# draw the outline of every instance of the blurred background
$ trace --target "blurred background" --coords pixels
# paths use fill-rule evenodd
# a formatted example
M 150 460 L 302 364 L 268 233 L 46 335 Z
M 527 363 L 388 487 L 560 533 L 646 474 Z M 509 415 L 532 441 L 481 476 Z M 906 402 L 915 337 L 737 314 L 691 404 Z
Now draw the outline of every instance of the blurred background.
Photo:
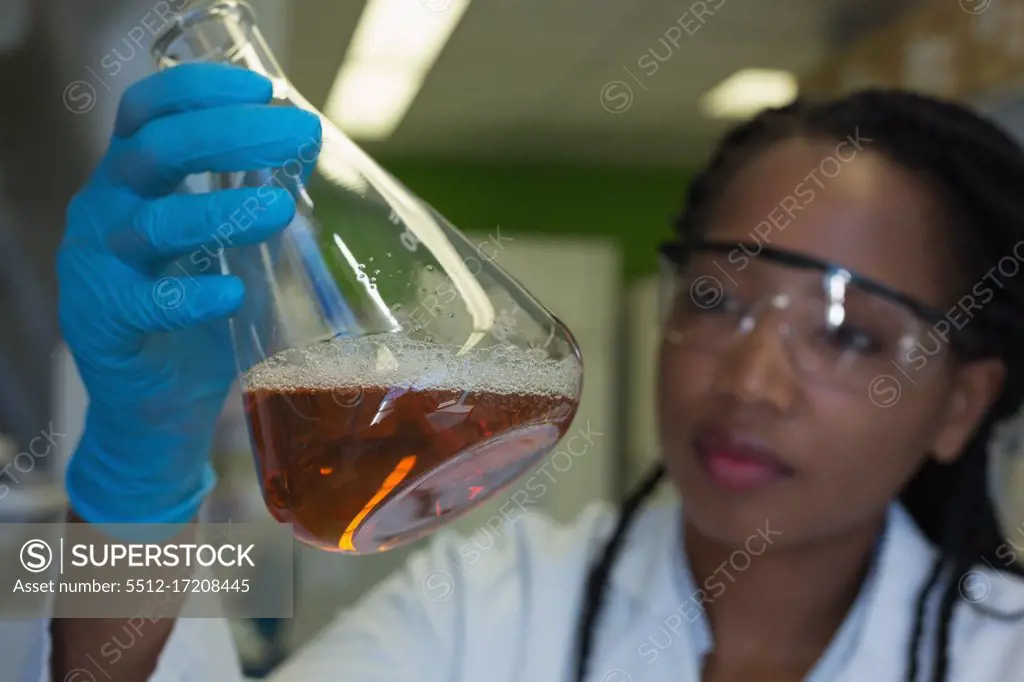
M 666 237 L 689 182 L 718 137 L 731 123 L 802 93 L 833 94 L 869 84 L 903 86 L 957 98 L 989 112 L 1015 133 L 1024 132 L 1024 0 L 517 0 L 250 0 L 267 41 L 297 88 L 392 173 L 461 229 L 485 238 L 500 234 L 504 245 L 497 259 L 576 334 L 586 362 L 585 394 L 575 427 L 593 434 L 587 449 L 534 506 L 560 520 L 569 520 L 593 499 L 618 500 L 657 455 L 651 415 L 655 318 L 655 246 Z M 65 205 L 104 150 L 121 91 L 153 70 L 148 47 L 173 16 L 196 3 L 184 0 L 0 0 L 0 315 L 0 457 L 11 491 L 0 502 L 0 522 L 56 519 L 62 514 L 61 473 L 80 431 L 86 397 L 61 342 L 55 314 L 54 253 L 62 234 Z M 237 622 L 236 632 L 250 673 L 257 676 L 316 632 L 335 613 L 400 564 L 415 546 L 374 557 L 344 558 L 298 547 L 294 567 L 294 614 L 290 621 Z M 225 408 L 216 456 L 222 480 L 209 512 L 217 519 L 265 519 L 238 398 Z M 504 497 L 458 524 L 482 549 L 495 539 L 482 534 Z M 49 433 L 47 454 L 12 466 L 40 433 Z M 1008 524 L 1024 517 L 1015 498 L 1007 501 Z M 379 62 L 362 58 L 359 44 L 389 56 Z M 1008 490 L 1020 489 L 1013 470 L 1002 475 Z

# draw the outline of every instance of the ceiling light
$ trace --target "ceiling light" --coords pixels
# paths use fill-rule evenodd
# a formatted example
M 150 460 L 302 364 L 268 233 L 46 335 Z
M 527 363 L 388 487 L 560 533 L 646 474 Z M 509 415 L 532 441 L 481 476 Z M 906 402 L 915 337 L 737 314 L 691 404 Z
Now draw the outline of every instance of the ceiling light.
M 376 68 L 371 65 L 351 64 L 343 68 L 333 87 L 324 112 L 350 137 L 368 140 L 381 140 L 389 137 L 398 126 L 420 87 L 422 81 L 415 75 L 399 69 Z
M 379 63 L 387 62 L 429 69 L 452 34 L 469 3 L 465 0 L 421 0 L 414 2 L 406 0 L 369 0 L 348 48 L 348 58 Z M 431 10 L 431 3 L 436 7 Z
M 468 7 L 470 0 L 368 0 L 324 108 L 324 113 L 349 135 L 363 139 L 383 139 L 391 135 L 404 117 L 420 89 L 424 80 Z
M 700 106 L 705 115 L 715 118 L 740 119 L 751 117 L 763 109 L 785 105 L 796 97 L 798 90 L 796 78 L 790 73 L 783 71 L 759 69 L 745 69 L 735 73 L 706 93 L 701 97 Z

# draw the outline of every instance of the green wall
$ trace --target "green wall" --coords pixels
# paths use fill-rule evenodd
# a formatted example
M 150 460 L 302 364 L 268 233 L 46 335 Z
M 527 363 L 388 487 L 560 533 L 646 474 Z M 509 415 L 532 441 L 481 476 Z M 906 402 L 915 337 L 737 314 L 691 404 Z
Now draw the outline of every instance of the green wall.
M 409 188 L 439 211 L 461 230 L 486 233 L 499 226 L 510 234 L 589 235 L 611 236 L 618 239 L 623 248 L 624 276 L 628 279 L 652 272 L 656 265 L 656 245 L 671 234 L 670 219 L 680 207 L 684 191 L 693 172 L 683 169 L 643 169 L 579 166 L 479 164 L 381 159 L 381 164 Z

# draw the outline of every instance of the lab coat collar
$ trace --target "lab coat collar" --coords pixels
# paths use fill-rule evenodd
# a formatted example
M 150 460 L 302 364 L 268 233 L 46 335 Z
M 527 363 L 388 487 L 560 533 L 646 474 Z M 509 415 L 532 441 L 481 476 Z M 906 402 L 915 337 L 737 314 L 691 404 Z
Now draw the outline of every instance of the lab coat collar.
M 863 594 L 865 614 L 861 624 L 863 636 L 857 637 L 848 672 L 851 680 L 872 679 L 866 673 L 885 673 L 873 679 L 889 679 L 895 661 L 905 660 L 912 629 L 916 600 L 931 567 L 936 551 L 903 507 L 893 503 L 878 550 L 871 588 Z M 635 520 L 613 570 L 611 583 L 618 596 L 632 600 L 637 608 L 662 618 L 673 612 L 693 623 L 692 616 L 699 607 L 696 601 L 682 604 L 675 603 L 679 588 L 679 562 L 686 560 L 681 544 L 683 515 L 681 505 L 677 503 L 651 508 Z M 690 641 L 694 654 L 702 649 L 702 641 Z
M 876 581 L 874 589 L 864 596 L 866 616 L 863 623 L 863 631 L 845 674 L 844 680 L 874 679 L 879 680 L 889 679 L 897 668 L 902 669 L 906 662 L 912 635 L 917 601 L 937 555 L 937 550 L 923 534 L 903 506 L 895 502 L 890 508 L 887 525 L 875 566 Z
M 610 583 L 617 594 L 634 600 L 638 606 L 647 605 L 663 611 L 665 595 L 674 594 L 674 575 L 684 557 L 680 542 L 682 535 L 682 511 L 680 503 L 676 500 L 672 503 L 652 507 L 639 514 L 629 530 L 618 557 L 613 565 Z
M 632 526 L 612 572 L 611 583 L 620 594 L 660 610 L 664 607 L 663 599 L 675 583 L 680 561 L 686 560 L 681 544 L 683 533 L 681 504 L 677 501 L 671 504 L 659 505 L 640 515 Z M 923 584 L 935 555 L 935 549 L 919 530 L 909 514 L 898 503 L 890 506 L 888 519 L 876 559 L 880 585 L 875 600 L 883 600 L 905 589 Z
M 876 556 L 872 584 L 860 596 L 864 613 L 856 643 L 840 680 L 846 682 L 902 680 L 904 676 L 918 599 L 936 558 L 937 550 L 902 505 L 894 503 L 890 508 L 886 526 Z M 681 545 L 683 515 L 681 505 L 677 502 L 647 509 L 634 522 L 613 569 L 609 584 L 617 597 L 631 600 L 634 608 L 655 617 L 689 620 L 687 610 L 695 614 L 696 604 L 678 603 L 680 562 L 685 558 Z M 980 562 L 965 581 L 982 593 L 974 602 L 999 613 L 1024 613 L 1024 580 L 1010 576 Z M 959 609 L 954 630 L 954 646 L 965 646 L 968 641 L 981 641 L 992 625 L 991 618 L 963 603 Z M 687 643 L 692 655 L 698 655 L 702 646 L 698 639 Z M 924 661 L 929 660 L 930 629 L 926 627 Z
M 894 505 L 890 518 L 890 527 L 880 559 L 878 588 L 870 598 L 865 631 L 853 663 L 843 681 L 903 679 L 911 641 L 917 601 L 931 571 L 938 552 L 902 506 Z M 957 609 L 951 633 L 952 647 L 964 654 L 991 640 L 996 630 L 1019 627 L 1019 621 L 1000 623 L 975 606 L 1005 614 L 1024 613 L 1024 579 L 1010 575 L 981 559 L 970 572 L 959 578 L 957 586 L 964 598 Z M 972 676 L 970 656 L 954 655 L 951 679 L 991 679 Z M 924 652 L 920 657 L 928 674 L 934 637 L 934 618 L 924 628 Z M 931 593 L 927 608 L 932 612 L 945 589 L 946 583 Z

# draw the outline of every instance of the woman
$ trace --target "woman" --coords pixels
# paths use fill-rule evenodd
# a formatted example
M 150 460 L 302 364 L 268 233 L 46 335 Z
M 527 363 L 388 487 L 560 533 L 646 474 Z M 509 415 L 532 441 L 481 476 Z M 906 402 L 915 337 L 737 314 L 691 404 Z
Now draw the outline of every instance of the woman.
M 508 527 L 500 547 L 482 551 L 445 532 L 284 666 L 275 680 L 705 680 L 953 682 L 1024 679 L 1024 587 L 1013 546 L 1005 544 L 987 490 L 988 444 L 995 426 L 1022 403 L 1024 284 L 1014 276 L 1024 253 L 1024 156 L 1015 141 L 961 106 L 899 91 L 867 91 L 823 104 L 800 103 L 766 112 L 732 131 L 689 189 L 676 243 L 664 248 L 668 289 L 659 394 L 663 463 L 616 513 L 594 506 L 567 529 L 527 516 Z M 245 190 L 192 197 L 167 195 L 187 173 L 279 165 L 319 127 L 301 112 L 269 108 L 270 85 L 253 74 L 210 65 L 174 68 L 137 84 L 124 97 L 109 154 L 72 204 L 60 260 L 62 325 L 91 396 L 87 427 L 67 475 L 72 510 L 83 521 L 185 522 L 194 517 L 213 480 L 206 458 L 215 415 L 232 376 L 221 320 L 238 308 L 243 292 L 233 279 L 203 273 L 197 284 L 165 269 L 168 262 L 215 240 L 212 227 L 249 198 Z M 49 678 L 78 668 L 117 679 L 238 680 L 239 676 L 224 623 L 210 620 L 163 620 L 125 646 L 122 623 L 54 620 Z M 258 242 L 287 224 L 294 206 L 285 194 L 255 220 L 245 242 Z M 680 493 L 686 507 L 643 505 L 665 477 Z M 117 665 L 96 654 L 117 640 Z

